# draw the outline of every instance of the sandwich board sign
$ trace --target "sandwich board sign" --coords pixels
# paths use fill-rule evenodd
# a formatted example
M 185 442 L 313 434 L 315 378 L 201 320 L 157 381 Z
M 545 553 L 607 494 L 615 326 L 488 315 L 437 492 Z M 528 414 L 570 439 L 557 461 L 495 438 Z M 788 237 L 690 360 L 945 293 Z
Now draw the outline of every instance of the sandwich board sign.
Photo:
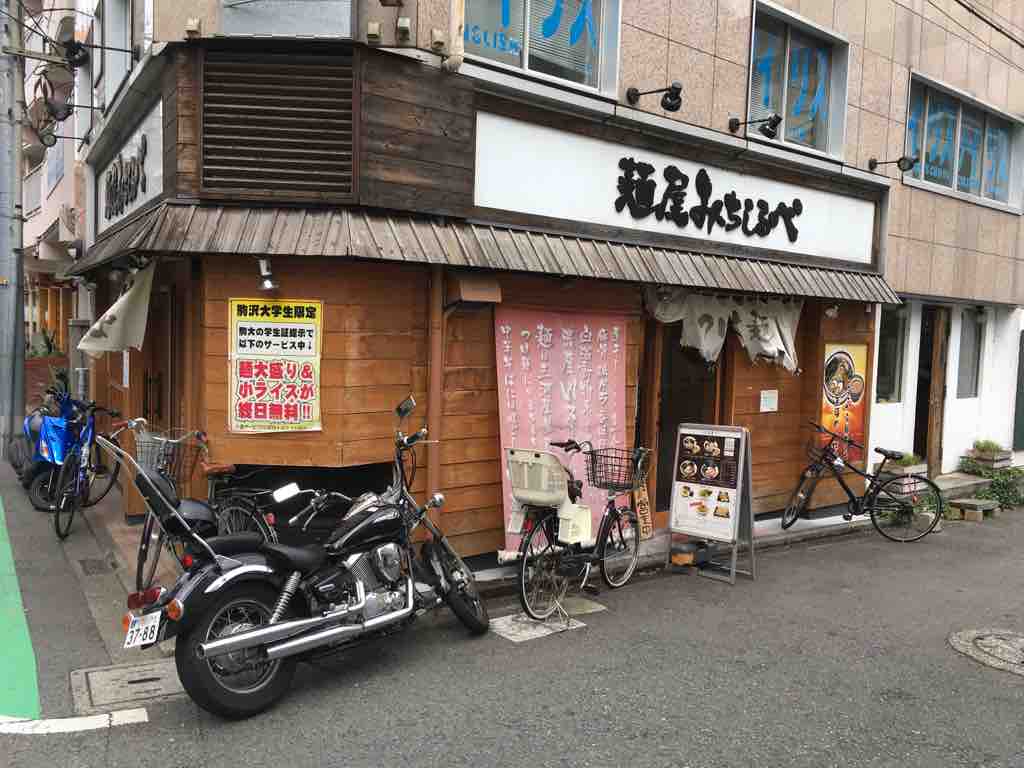
M 670 531 L 731 547 L 731 560 L 728 565 L 712 560 L 701 571 L 702 575 L 724 579 L 734 584 L 737 572 L 754 578 L 754 560 L 750 436 L 745 428 L 731 426 L 696 424 L 680 424 L 677 430 L 670 513 Z M 737 557 L 740 545 L 746 543 L 750 556 L 750 571 L 737 571 Z

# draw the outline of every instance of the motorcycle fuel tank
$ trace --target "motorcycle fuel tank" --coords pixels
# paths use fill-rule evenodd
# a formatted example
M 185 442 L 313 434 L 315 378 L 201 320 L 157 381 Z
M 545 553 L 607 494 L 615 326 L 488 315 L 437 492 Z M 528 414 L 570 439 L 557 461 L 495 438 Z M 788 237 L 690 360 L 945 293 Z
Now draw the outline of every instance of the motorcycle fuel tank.
M 399 510 L 390 505 L 368 507 L 355 514 L 347 515 L 332 533 L 327 543 L 327 547 L 335 552 L 354 547 L 368 547 L 376 544 L 394 540 L 404 532 L 404 523 Z

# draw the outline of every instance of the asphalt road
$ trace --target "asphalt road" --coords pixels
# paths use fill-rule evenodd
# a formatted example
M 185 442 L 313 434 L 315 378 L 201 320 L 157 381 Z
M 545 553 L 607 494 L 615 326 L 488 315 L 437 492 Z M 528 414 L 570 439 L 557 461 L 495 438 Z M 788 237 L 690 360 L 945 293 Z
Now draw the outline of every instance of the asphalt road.
M 959 523 L 914 545 L 898 546 L 869 533 L 760 553 L 758 580 L 730 586 L 683 573 L 642 577 L 622 590 L 596 597 L 608 610 L 580 617 L 587 627 L 518 644 L 493 634 L 471 639 L 447 610 L 429 615 L 405 633 L 314 666 L 302 665 L 290 694 L 270 712 L 245 722 L 226 722 L 199 710 L 184 697 L 147 706 L 150 723 L 75 734 L 0 737 L 0 766 L 63 768 L 113 766 L 466 766 L 853 766 L 1024 767 L 1024 677 L 990 669 L 951 650 L 946 640 L 951 631 L 992 625 L 1024 632 L 1024 510 L 981 524 Z M 34 580 L 74 571 L 57 562 L 44 570 L 23 549 L 38 546 L 48 559 L 61 555 L 36 537 L 11 534 L 37 660 L 44 717 L 67 714 L 69 664 L 102 664 L 109 657 L 88 617 L 68 614 L 83 625 L 72 640 L 39 632 L 48 622 Z M 74 607 L 77 585 L 61 585 L 61 608 Z M 506 597 L 491 603 L 492 616 L 515 609 Z

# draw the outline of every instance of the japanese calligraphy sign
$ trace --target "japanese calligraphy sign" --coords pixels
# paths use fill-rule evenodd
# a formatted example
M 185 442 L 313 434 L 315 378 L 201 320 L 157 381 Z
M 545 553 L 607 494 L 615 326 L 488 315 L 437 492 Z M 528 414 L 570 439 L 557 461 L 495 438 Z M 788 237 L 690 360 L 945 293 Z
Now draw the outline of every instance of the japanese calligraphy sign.
M 290 431 L 313 431 L 321 429 L 320 398 L 320 367 L 323 303 L 313 300 L 230 299 L 229 303 L 230 323 L 229 355 L 230 377 L 230 428 L 232 432 L 267 433 Z
M 579 454 L 571 458 L 548 445 L 551 441 L 588 440 L 596 448 L 625 446 L 626 323 L 622 316 L 509 308 L 500 305 L 494 309 L 500 428 L 502 456 L 511 448 L 531 448 L 556 452 L 578 479 L 587 480 L 584 459 Z M 591 488 L 585 481 L 582 503 L 590 507 L 592 514 L 591 530 L 595 536 L 606 504 L 606 492 Z M 513 509 L 511 486 L 507 471 L 503 471 L 504 516 L 506 531 Z M 519 544 L 519 535 L 506 533 L 506 549 L 515 549 Z
M 721 243 L 862 264 L 872 263 L 875 205 L 871 201 L 708 165 L 698 159 L 687 159 L 482 112 L 477 117 L 477 157 L 474 193 L 476 205 L 570 221 L 578 221 Z
M 860 444 L 865 444 L 865 408 L 866 396 L 865 375 L 868 353 L 866 344 L 826 344 L 823 378 L 822 425 L 834 433 L 847 437 Z M 860 461 L 864 459 L 863 451 L 840 441 L 836 441 L 837 454 L 850 461 Z

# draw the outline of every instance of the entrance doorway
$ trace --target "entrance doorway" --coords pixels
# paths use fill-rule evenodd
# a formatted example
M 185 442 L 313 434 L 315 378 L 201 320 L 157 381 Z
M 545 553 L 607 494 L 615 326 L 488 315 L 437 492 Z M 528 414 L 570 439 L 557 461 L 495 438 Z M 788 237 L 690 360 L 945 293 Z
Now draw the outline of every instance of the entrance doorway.
M 943 418 L 946 389 L 946 364 L 948 347 L 949 317 L 949 308 L 926 305 L 922 309 L 921 338 L 918 367 L 916 407 L 915 412 L 914 453 L 926 458 L 929 476 L 933 477 L 941 473 Z
M 150 426 L 162 430 L 171 429 L 178 426 L 171 407 L 175 369 L 175 341 L 181 337 L 176 333 L 174 318 L 175 313 L 174 286 L 170 284 L 153 290 L 150 300 L 146 337 L 143 351 L 144 363 L 143 368 L 142 411 Z
M 679 423 L 716 423 L 717 368 L 707 364 L 696 349 L 680 347 L 682 323 L 665 325 L 661 367 L 656 504 L 658 510 L 668 509 L 670 503 L 674 469 L 676 431 Z

